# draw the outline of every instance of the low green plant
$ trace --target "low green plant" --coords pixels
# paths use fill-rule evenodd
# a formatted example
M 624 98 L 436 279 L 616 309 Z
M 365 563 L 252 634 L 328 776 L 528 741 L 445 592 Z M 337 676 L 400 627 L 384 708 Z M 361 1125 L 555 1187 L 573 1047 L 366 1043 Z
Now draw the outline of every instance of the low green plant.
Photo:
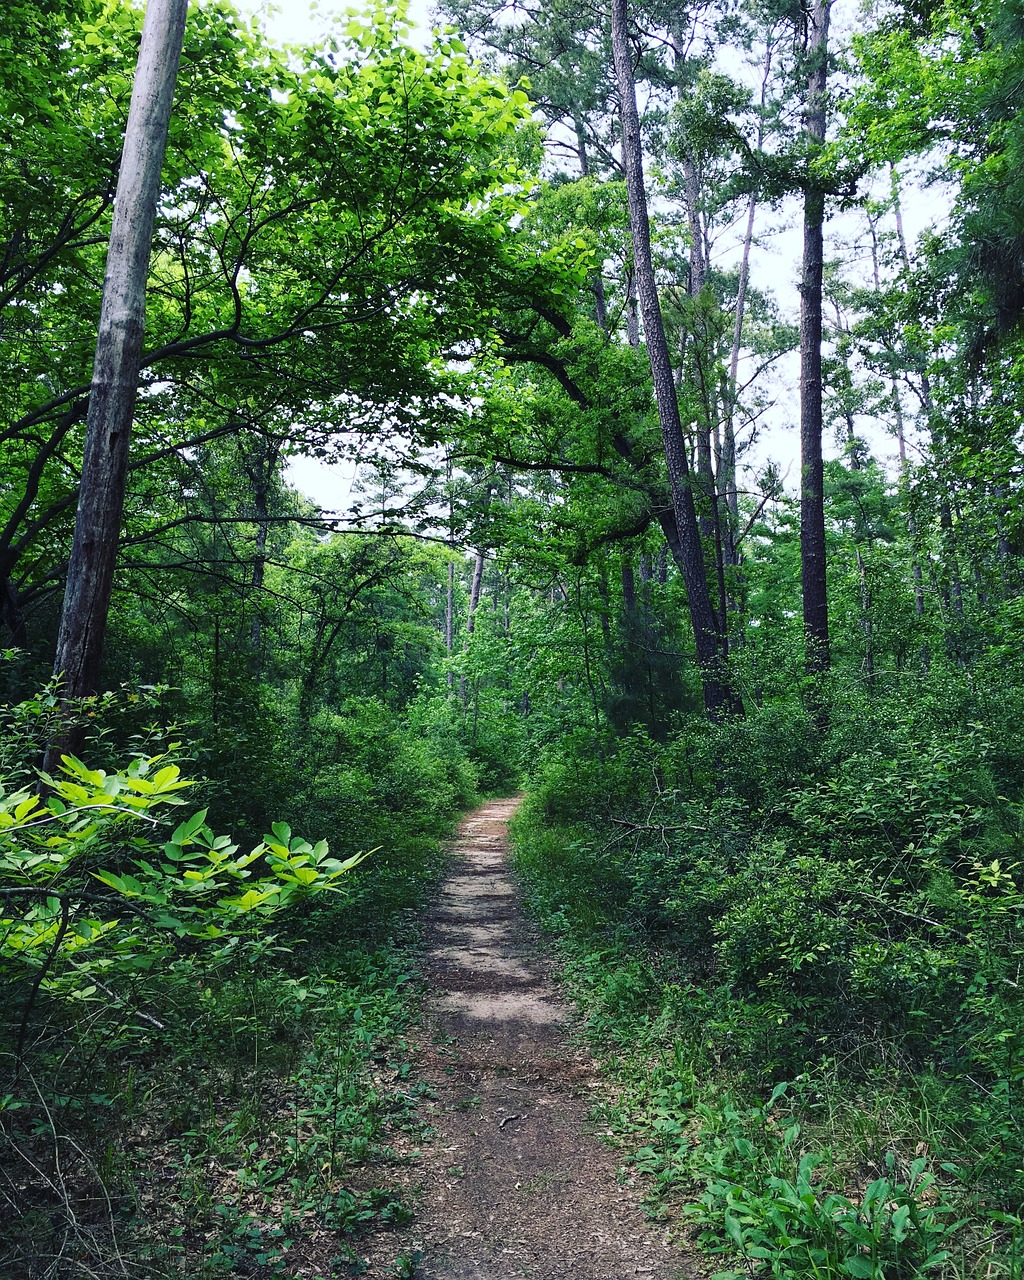
M 565 979 L 613 1081 L 613 1096 L 597 1112 L 609 1135 L 647 1178 L 659 1214 L 696 1199 L 693 1220 L 707 1246 L 738 1258 L 745 1275 L 892 1277 L 1018 1273 L 1016 1221 L 1024 1198 L 1019 1100 L 1024 1034 L 1018 988 L 1024 941 L 1021 766 L 964 690 L 960 706 L 925 691 L 915 699 L 857 704 L 855 725 L 836 704 L 830 737 L 814 740 L 813 727 L 799 709 L 775 706 L 727 729 L 695 724 L 670 742 L 566 739 L 547 748 L 537 764 L 535 788 L 514 825 L 515 858 L 530 906 L 555 942 Z M 754 1101 L 797 1077 L 785 1126 Z
M 224 945 L 227 938 L 252 933 L 252 925 L 316 893 L 338 889 L 340 880 L 362 861 L 363 853 L 340 861 L 329 856 L 326 840 L 312 845 L 278 823 L 271 834 L 244 855 L 230 837 L 213 834 L 202 809 L 178 825 L 162 844 L 149 835 L 161 822 L 155 811 L 183 803 L 179 793 L 193 785 L 165 756 L 141 757 L 119 772 L 90 769 L 75 757 L 63 756 L 61 779 L 48 779 L 48 795 L 25 789 L 0 795 L 0 965 L 25 964 L 33 973 L 25 1006 L 28 1011 L 40 990 L 74 999 L 110 998 L 106 984 L 179 954 L 182 939 Z M 24 1048 L 25 1014 L 18 1046 Z
M 806 1150 L 801 1143 L 801 1126 L 797 1121 L 781 1122 L 771 1115 L 773 1106 L 788 1086 L 779 1085 L 766 1105 L 744 1108 L 728 1097 L 696 1107 L 698 1128 L 688 1155 L 689 1174 L 703 1186 L 696 1201 L 685 1210 L 701 1230 L 701 1241 L 711 1253 L 740 1255 L 743 1268 L 719 1273 L 722 1280 L 745 1276 L 750 1265 L 780 1280 L 818 1279 L 905 1280 L 939 1271 L 949 1259 L 951 1239 L 964 1224 L 938 1187 L 925 1157 L 917 1157 L 901 1170 L 895 1152 L 886 1153 L 884 1175 L 872 1179 L 857 1198 L 827 1187 L 837 1172 L 827 1152 Z

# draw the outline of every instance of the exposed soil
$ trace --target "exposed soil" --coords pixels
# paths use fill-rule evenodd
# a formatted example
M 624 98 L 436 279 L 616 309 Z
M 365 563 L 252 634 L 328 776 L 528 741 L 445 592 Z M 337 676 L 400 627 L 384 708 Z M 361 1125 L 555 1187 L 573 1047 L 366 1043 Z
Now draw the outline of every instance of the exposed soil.
M 419 1184 L 419 1209 L 405 1249 L 424 1252 L 417 1276 L 429 1280 L 621 1280 L 640 1275 L 655 1280 L 679 1280 L 699 1272 L 645 1214 L 635 1190 L 619 1181 L 615 1157 L 591 1132 L 586 1118 L 598 1086 L 591 1058 L 569 1039 L 569 1010 L 555 993 L 533 929 L 520 910 L 514 883 L 505 867 L 508 822 L 519 803 L 513 799 L 492 801 L 468 816 L 460 827 L 452 871 L 427 919 L 427 976 L 431 989 L 420 1049 L 420 1073 L 436 1092 L 427 1119 L 437 1131 L 410 1172 Z

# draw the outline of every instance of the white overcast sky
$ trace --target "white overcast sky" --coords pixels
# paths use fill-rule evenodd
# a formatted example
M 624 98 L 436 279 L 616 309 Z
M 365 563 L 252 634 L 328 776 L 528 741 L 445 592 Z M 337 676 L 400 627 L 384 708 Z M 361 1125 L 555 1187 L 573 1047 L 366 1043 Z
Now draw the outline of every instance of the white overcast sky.
M 780 464 L 791 489 L 798 484 L 798 421 L 797 362 L 794 355 L 781 363 L 773 393 L 775 404 L 762 423 L 760 436 L 751 456 L 756 467 L 771 459 Z M 752 261 L 753 283 L 774 293 L 786 317 L 796 322 L 799 310 L 797 287 L 801 246 L 798 210 L 794 204 L 787 217 L 776 223 L 774 235 L 762 235 Z M 275 5 L 263 0 L 235 0 L 240 12 L 260 17 L 271 40 L 282 43 L 316 43 L 331 24 L 332 18 L 351 8 L 368 7 L 357 3 L 311 3 L 307 0 L 279 0 Z M 287 473 L 291 482 L 325 508 L 338 511 L 347 507 L 352 477 L 351 465 L 331 466 L 315 459 L 292 459 Z M 928 194 L 905 180 L 904 216 L 908 238 L 912 244 L 923 229 L 945 214 L 944 203 L 933 188 Z M 839 245 L 853 234 L 853 217 L 835 218 L 828 229 L 827 255 L 849 254 L 849 245 L 842 251 Z M 845 37 L 858 21 L 858 0 L 837 0 L 833 10 L 833 27 Z M 883 432 L 858 423 L 877 456 L 893 465 L 896 444 Z M 411 0 L 410 11 L 416 33 L 425 38 L 432 24 L 433 0 Z M 733 256 L 726 247 L 724 259 Z

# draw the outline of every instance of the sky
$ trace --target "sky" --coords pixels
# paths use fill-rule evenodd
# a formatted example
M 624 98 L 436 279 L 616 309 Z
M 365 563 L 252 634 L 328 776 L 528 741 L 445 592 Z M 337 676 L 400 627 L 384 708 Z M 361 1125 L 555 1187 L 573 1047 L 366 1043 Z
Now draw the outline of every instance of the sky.
M 775 404 L 764 418 L 749 460 L 756 469 L 771 461 L 779 466 L 791 491 L 798 486 L 798 362 L 794 354 L 780 362 L 776 375 Z M 800 211 L 792 201 L 789 216 L 771 235 L 761 234 L 752 259 L 752 283 L 773 292 L 786 319 L 796 322 L 800 313 L 797 283 L 801 254 Z M 332 16 L 351 8 L 366 8 L 366 3 L 298 0 L 279 0 L 275 5 L 263 0 L 235 0 L 241 12 L 260 17 L 271 40 L 284 43 L 315 43 L 328 27 Z M 347 506 L 353 473 L 351 464 L 328 465 L 315 459 L 294 458 L 288 466 L 289 481 L 326 509 L 339 512 Z M 927 195 L 911 181 L 904 183 L 904 219 L 910 244 L 944 212 L 933 188 Z M 895 470 L 896 443 L 880 427 L 873 429 L 870 423 L 858 422 L 858 431 L 866 436 L 874 454 Z M 826 256 L 836 254 L 853 233 L 853 218 L 833 218 L 827 230 Z M 834 26 L 846 35 L 856 19 L 856 0 L 839 0 L 834 7 Z M 430 30 L 432 0 L 410 0 L 410 15 L 423 36 Z M 725 246 L 719 266 L 738 259 L 739 245 Z M 826 453 L 834 457 L 840 450 L 832 440 L 826 440 Z M 853 250 L 842 248 L 849 262 Z
M 331 16 L 343 13 L 346 8 L 367 7 L 354 2 L 318 4 L 309 0 L 279 0 L 274 5 L 264 0 L 235 0 L 240 12 L 260 18 L 270 39 L 277 43 L 316 43 L 330 24 Z M 314 458 L 296 457 L 289 461 L 286 471 L 288 481 L 326 511 L 343 512 L 348 508 L 355 468 L 353 463 L 330 464 Z M 412 0 L 410 11 L 424 29 L 429 29 L 426 0 Z
M 235 0 L 237 8 L 243 13 L 260 17 L 270 38 L 276 42 L 289 43 L 315 43 L 330 23 L 331 16 L 342 14 L 349 8 L 364 9 L 370 6 L 355 0 L 342 0 L 338 3 L 329 0 L 319 3 L 308 0 L 277 0 L 277 4 L 264 0 Z M 410 0 L 410 14 L 415 24 L 429 30 L 429 0 Z

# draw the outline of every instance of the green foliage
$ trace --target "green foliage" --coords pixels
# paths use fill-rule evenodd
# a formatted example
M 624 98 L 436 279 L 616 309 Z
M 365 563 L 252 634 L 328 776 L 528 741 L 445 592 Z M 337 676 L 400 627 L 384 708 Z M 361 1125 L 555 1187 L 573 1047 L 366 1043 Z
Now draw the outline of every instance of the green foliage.
M 766 1106 L 742 1112 L 727 1098 L 714 1107 L 698 1106 L 701 1140 L 690 1167 L 705 1187 L 690 1214 L 703 1229 L 702 1241 L 714 1253 L 739 1254 L 743 1267 L 762 1264 L 765 1273 L 783 1280 L 807 1276 L 864 1280 L 923 1276 L 942 1270 L 949 1258 L 951 1238 L 963 1223 L 953 1220 L 954 1206 L 934 1196 L 935 1176 L 926 1171 L 926 1158 L 914 1159 L 901 1177 L 892 1154 L 887 1158 L 885 1175 L 872 1180 L 858 1199 L 822 1189 L 819 1180 L 824 1155 L 800 1150 L 800 1124 L 780 1125 L 768 1115 L 781 1086 Z M 740 1268 L 717 1273 L 723 1279 L 735 1280 L 747 1272 Z
M 1024 1191 L 1014 1158 L 1021 1140 L 1015 1101 L 1023 1069 L 1024 1032 L 1016 986 L 1022 952 L 1021 759 L 1006 727 L 1016 718 L 1015 697 L 983 704 L 970 684 L 941 673 L 875 701 L 834 694 L 827 738 L 794 705 L 774 704 L 742 724 L 695 726 L 661 746 L 640 733 L 616 743 L 581 734 L 548 747 L 537 764 L 534 796 L 517 824 L 517 859 L 532 906 L 563 952 L 566 978 L 583 1006 L 591 1034 L 612 1052 L 619 1102 L 612 1128 L 660 1193 L 675 1198 L 695 1186 L 705 1243 L 779 1276 L 913 1276 L 948 1270 L 965 1251 L 1000 1265 L 1001 1242 L 985 1241 L 989 1210 L 1015 1214 Z M 901 1113 L 884 1138 L 867 1122 L 868 1100 L 884 1081 Z M 789 1122 L 770 1115 L 787 1086 L 763 1109 L 749 1099 L 796 1077 Z M 937 1184 L 952 1160 L 961 1185 Z M 934 1158 L 910 1154 L 922 1140 Z
M 315 892 L 337 889 L 340 878 L 361 861 L 362 854 L 341 861 L 329 857 L 326 840 L 314 845 L 293 836 L 286 824 L 275 823 L 273 833 L 244 856 L 228 836 L 217 836 L 205 825 L 206 809 L 181 822 L 162 845 L 136 832 L 140 822 L 159 823 L 152 810 L 183 802 L 177 793 L 194 785 L 163 757 L 138 758 L 124 771 L 91 770 L 74 757 L 64 756 L 62 780 L 47 779 L 52 794 L 45 800 L 27 790 L 0 795 L 0 878 L 5 906 L 0 966 L 17 958 L 38 970 L 35 987 L 84 1000 L 96 995 L 97 985 L 88 981 L 96 970 L 115 980 L 121 970 L 151 967 L 156 960 L 175 954 L 177 938 L 217 940 L 249 930 L 251 917 L 267 917 Z
M 348 718 L 324 716 L 318 746 L 339 762 L 361 807 L 354 815 L 330 807 L 337 778 L 329 772 L 290 798 L 305 822 L 332 822 L 343 857 L 295 836 L 284 821 L 248 852 L 207 825 L 205 808 L 160 830 L 164 811 L 204 785 L 186 779 L 167 753 L 138 755 L 126 769 L 92 769 L 69 757 L 45 797 L 27 787 L 0 797 L 0 979 L 8 996 L 0 1026 L 0 1095 L 4 1120 L 0 1184 L 11 1208 L 0 1231 L 0 1267 L 17 1275 L 46 1249 L 76 1248 L 88 1264 L 102 1269 L 117 1250 L 159 1275 L 183 1267 L 198 1277 L 248 1273 L 291 1275 L 291 1261 L 317 1231 L 334 1232 L 338 1249 L 356 1259 L 359 1235 L 403 1223 L 410 1211 L 386 1185 L 392 1132 L 415 1125 L 418 1090 L 400 1039 L 415 1004 L 408 917 L 442 865 L 436 839 L 471 792 L 475 776 L 464 755 L 443 750 L 425 725 L 400 727 L 381 704 L 368 699 L 348 707 Z M 5 740 L 10 775 L 27 780 L 40 726 L 60 724 L 59 707 L 47 693 L 2 713 L 14 730 Z M 103 738 L 119 698 L 84 702 L 99 729 L 96 748 L 104 758 L 129 750 Z M 363 821 L 389 840 L 364 867 L 357 843 Z M 89 1217 L 97 1193 L 122 1207 L 97 1230 Z M 54 1205 L 43 1170 L 54 1157 L 61 1162 L 62 1196 Z M 138 1133 L 154 1146 L 152 1159 L 139 1156 Z M 11 1173 L 31 1165 L 40 1176 Z

